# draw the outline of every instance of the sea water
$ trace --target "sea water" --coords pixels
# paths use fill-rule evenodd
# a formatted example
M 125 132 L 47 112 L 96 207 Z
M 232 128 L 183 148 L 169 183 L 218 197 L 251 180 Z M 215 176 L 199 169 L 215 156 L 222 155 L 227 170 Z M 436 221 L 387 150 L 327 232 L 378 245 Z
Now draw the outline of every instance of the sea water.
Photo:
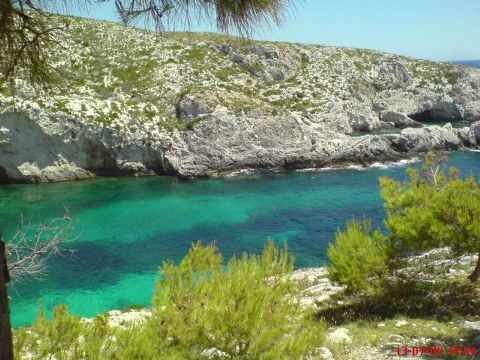
M 9 185 L 0 187 L 0 229 L 7 241 L 17 229 L 20 217 L 33 224 L 48 223 L 52 218 L 64 216 L 64 208 L 68 209 L 73 229 L 69 236 L 76 239 L 66 245 L 75 253 L 53 258 L 48 265 L 48 273 L 42 283 L 34 280 L 14 283 L 10 289 L 12 325 L 16 327 L 30 323 L 35 319 L 40 298 L 49 313 L 59 303 L 67 303 L 71 312 L 83 316 L 91 316 L 113 309 L 123 309 L 133 304 L 149 306 L 162 261 L 169 259 L 179 262 L 188 251 L 192 243 L 201 240 L 205 243 L 215 241 L 226 258 L 246 252 L 260 252 L 269 237 L 279 244 L 288 243 L 289 250 L 296 258 L 296 267 L 316 267 L 326 264 L 326 247 L 334 240 L 336 230 L 345 228 L 346 221 L 352 218 L 370 217 L 374 225 L 381 227 L 384 216 L 383 204 L 379 192 L 378 178 L 382 175 L 405 181 L 406 166 L 421 166 L 420 162 L 410 163 L 404 162 L 388 165 L 378 163 L 369 168 L 357 167 L 248 175 L 192 181 L 181 181 L 173 177 L 107 178 L 90 181 L 34 185 Z M 449 164 L 460 167 L 462 174 L 480 175 L 480 152 L 457 152 L 450 155 Z

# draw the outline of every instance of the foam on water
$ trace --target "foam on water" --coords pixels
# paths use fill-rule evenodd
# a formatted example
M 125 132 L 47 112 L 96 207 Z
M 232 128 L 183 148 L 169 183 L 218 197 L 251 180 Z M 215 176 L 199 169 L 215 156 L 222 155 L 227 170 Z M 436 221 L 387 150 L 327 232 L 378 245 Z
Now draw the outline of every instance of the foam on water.
M 386 169 L 394 167 L 403 167 L 412 164 L 417 163 L 421 161 L 421 159 L 417 157 L 413 157 L 409 159 L 402 159 L 397 161 L 379 162 L 375 162 L 367 166 L 353 164 L 342 167 L 333 167 L 311 168 L 299 169 L 295 171 L 302 173 L 303 172 L 315 172 L 332 171 L 345 169 L 352 170 L 362 171 L 370 169 Z

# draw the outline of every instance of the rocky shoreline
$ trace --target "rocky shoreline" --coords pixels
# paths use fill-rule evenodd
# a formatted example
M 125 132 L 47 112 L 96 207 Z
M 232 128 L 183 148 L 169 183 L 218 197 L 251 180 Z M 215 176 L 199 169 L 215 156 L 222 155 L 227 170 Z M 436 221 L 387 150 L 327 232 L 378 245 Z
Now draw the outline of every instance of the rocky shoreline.
M 214 112 L 213 119 L 199 124 L 189 133 L 173 132 L 174 139 L 168 148 L 154 139 L 148 142 L 144 138 L 106 127 L 84 123 L 64 115 L 48 115 L 43 113 L 7 112 L 0 115 L 0 183 L 52 182 L 87 179 L 97 176 L 155 175 L 171 175 L 187 178 L 215 177 L 240 171 L 285 170 L 312 168 L 339 167 L 355 164 L 366 166 L 376 162 L 390 162 L 413 157 L 430 149 L 451 151 L 466 148 L 478 149 L 480 142 L 480 122 L 474 122 L 471 126 L 457 129 L 449 123 L 443 126 L 435 125 L 417 128 L 406 128 L 395 134 L 364 135 L 354 137 L 329 131 L 305 137 L 305 131 L 313 129 L 307 124 L 300 125 L 295 121 L 295 127 L 284 118 L 272 123 L 270 119 L 265 119 L 250 133 L 236 129 L 227 134 L 226 127 L 232 127 L 232 120 L 224 117 L 227 110 L 221 109 L 217 118 Z

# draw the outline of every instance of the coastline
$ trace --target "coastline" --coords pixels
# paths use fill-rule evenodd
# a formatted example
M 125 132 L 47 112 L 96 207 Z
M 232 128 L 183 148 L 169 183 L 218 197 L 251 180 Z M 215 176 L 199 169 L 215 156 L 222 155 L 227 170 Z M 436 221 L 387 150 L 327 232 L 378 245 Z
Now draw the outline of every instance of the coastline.
M 227 178 L 258 173 L 270 173 L 296 171 L 329 171 L 339 169 L 353 169 L 382 168 L 416 162 L 423 154 L 430 150 L 451 152 L 458 150 L 478 150 L 480 142 L 480 122 L 473 122 L 470 127 L 454 128 L 449 122 L 443 126 L 434 125 L 421 128 L 407 128 L 396 134 L 370 135 L 352 137 L 336 133 L 337 138 L 330 142 L 334 147 L 330 150 L 324 147 L 313 151 L 302 150 L 290 155 L 291 149 L 283 148 L 281 144 L 271 146 L 262 150 L 262 155 L 250 160 L 250 152 L 255 152 L 255 145 L 251 144 L 243 153 L 239 153 L 234 161 L 206 156 L 205 151 L 215 150 L 216 145 L 212 143 L 213 149 L 204 148 L 197 154 L 191 153 L 181 157 L 170 155 L 170 151 L 159 145 L 155 146 L 136 141 L 125 143 L 125 135 L 110 129 L 86 125 L 70 119 L 70 125 L 74 124 L 78 133 L 73 142 L 70 138 L 72 130 L 63 119 L 45 121 L 36 129 L 31 129 L 29 117 L 22 115 L 14 115 L 10 123 L 6 122 L 0 130 L 10 137 L 2 141 L 0 133 L 0 146 L 7 149 L 0 168 L 0 183 L 41 183 L 86 180 L 98 177 L 149 176 L 165 175 L 187 180 L 205 178 Z M 17 145 L 12 133 L 19 129 L 33 145 L 40 143 L 49 151 L 40 157 L 52 156 L 57 159 L 50 165 L 30 160 L 39 154 L 37 148 L 24 149 L 25 140 Z M 57 131 L 52 134 L 40 130 L 56 124 Z M 294 145 L 299 139 L 289 139 L 288 147 Z M 12 115 L 4 114 L 3 119 Z

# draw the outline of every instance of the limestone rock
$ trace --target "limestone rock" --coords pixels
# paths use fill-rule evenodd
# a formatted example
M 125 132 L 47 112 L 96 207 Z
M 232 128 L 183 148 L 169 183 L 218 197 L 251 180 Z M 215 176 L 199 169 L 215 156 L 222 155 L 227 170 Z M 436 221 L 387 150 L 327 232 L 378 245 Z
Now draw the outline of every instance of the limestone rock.
M 165 38 L 165 47 L 145 51 L 145 43 L 156 43 L 155 35 L 107 23 L 76 19 L 69 30 L 59 34 L 59 42 L 66 45 L 52 51 L 51 58 L 63 60 L 55 65 L 68 70 L 61 88 L 52 90 L 48 100 L 38 95 L 25 79 L 16 78 L 17 94 L 14 98 L 5 86 L 0 89 L 0 182 L 64 181 L 100 175 L 132 175 L 163 174 L 190 178 L 216 176 L 246 170 L 283 170 L 356 164 L 367 165 L 379 161 L 392 161 L 430 149 L 479 148 L 479 124 L 457 130 L 450 127 L 424 129 L 407 116 L 417 116 L 419 121 L 480 121 L 480 69 L 424 61 L 367 50 L 296 44 L 244 41 L 202 34 Z M 133 67 L 131 57 L 122 55 L 109 57 L 115 43 L 128 43 L 133 52 L 140 54 Z M 84 33 L 97 33 L 95 52 L 82 45 Z M 377 130 L 403 128 L 402 134 L 374 135 Z M 52 21 L 63 22 L 60 17 L 52 17 Z M 358 132 L 369 133 L 360 137 Z
M 216 48 L 227 55 L 235 63 L 239 64 L 248 71 L 266 83 L 272 83 L 281 81 L 285 81 L 291 77 L 299 66 L 300 62 L 300 57 L 297 53 L 290 51 L 285 51 L 281 53 L 273 46 L 269 45 L 258 45 L 250 48 L 250 54 L 245 54 L 239 51 L 229 44 L 222 44 Z
M 145 322 L 148 318 L 152 316 L 152 311 L 149 309 L 142 309 L 140 310 L 132 310 L 124 312 L 121 312 L 117 310 L 112 310 L 107 313 L 108 317 L 108 322 L 110 326 L 115 327 L 126 328 L 133 325 L 138 324 Z
M 326 347 L 321 347 L 319 351 L 320 358 L 324 360 L 335 360 L 334 356 L 330 349 L 329 349 Z
M 473 123 L 470 128 L 470 133 L 472 133 L 476 141 L 476 143 L 480 145 L 480 121 Z
M 394 126 L 398 128 L 415 127 L 422 127 L 422 124 L 414 120 L 403 114 L 393 111 L 381 111 L 379 114 L 379 119 L 380 121 L 393 124 Z
M 252 54 L 253 53 L 258 56 L 258 57 L 267 59 L 274 60 L 279 58 L 279 54 L 277 50 L 275 48 L 263 45 L 259 45 L 251 47 Z
M 452 150 L 460 148 L 461 142 L 457 130 L 452 128 L 452 127 L 449 123 L 443 127 L 437 126 L 438 125 L 416 129 L 411 128 L 403 129 L 399 136 L 391 138 L 393 147 L 401 152 L 425 152 L 432 149 L 447 149 Z
M 213 112 L 213 107 L 201 99 L 191 95 L 187 95 L 177 101 L 176 108 L 177 116 L 181 119 L 185 121 L 192 120 L 201 116 Z
M 388 58 L 381 61 L 378 73 L 379 73 L 379 80 L 386 88 L 393 87 L 397 85 L 402 85 L 406 84 L 410 80 L 410 76 L 404 64 L 400 61 L 396 59 L 392 58 L 388 59 Z
M 467 329 L 475 332 L 479 332 L 480 334 L 480 321 L 464 321 L 463 326 Z
M 349 330 L 345 328 L 339 328 L 331 332 L 327 335 L 327 339 L 332 342 L 337 343 L 349 343 L 353 342 L 349 334 Z
M 40 112 L 5 112 L 0 114 L 0 121 L 2 128 L 0 146 L 0 182 L 53 182 L 91 178 L 96 175 L 117 175 L 148 172 L 167 173 L 171 171 L 163 156 L 163 147 L 136 141 L 121 132 L 93 125 L 87 125 L 63 115 L 55 116 Z M 126 142 L 125 146 L 121 145 Z
M 480 120 L 480 102 L 478 98 L 480 91 L 480 73 L 477 69 L 467 68 L 463 68 L 456 84 L 452 88 L 452 90 L 458 103 L 461 104 L 465 111 L 464 112 L 465 119 L 471 121 L 476 121 Z
M 430 111 L 430 116 L 435 119 L 442 121 L 449 121 L 462 120 L 464 117 L 464 110 L 462 106 L 458 104 L 450 102 L 444 101 L 439 102 L 435 103 Z
M 469 147 L 473 147 L 477 144 L 477 140 L 475 136 L 475 128 L 473 124 L 472 123 L 471 127 L 466 127 L 459 129 L 458 130 L 458 135 L 461 140 L 465 145 Z
M 323 346 L 316 349 L 315 350 L 312 354 L 305 357 L 304 360 L 335 360 L 335 358 L 332 352 L 328 347 Z
M 439 122 L 448 121 L 452 122 L 464 120 L 465 111 L 461 105 L 454 102 L 448 101 L 442 100 L 444 101 L 439 101 L 433 104 L 427 103 L 423 106 L 423 110 L 419 111 L 409 116 L 413 119 L 422 122 Z
M 328 279 L 328 270 L 324 266 L 319 268 L 308 268 L 295 270 L 292 275 L 294 282 L 302 284 L 306 288 L 301 292 L 300 301 L 306 307 L 315 307 L 320 305 L 329 299 L 334 295 L 346 289 L 347 286 L 335 284 Z

